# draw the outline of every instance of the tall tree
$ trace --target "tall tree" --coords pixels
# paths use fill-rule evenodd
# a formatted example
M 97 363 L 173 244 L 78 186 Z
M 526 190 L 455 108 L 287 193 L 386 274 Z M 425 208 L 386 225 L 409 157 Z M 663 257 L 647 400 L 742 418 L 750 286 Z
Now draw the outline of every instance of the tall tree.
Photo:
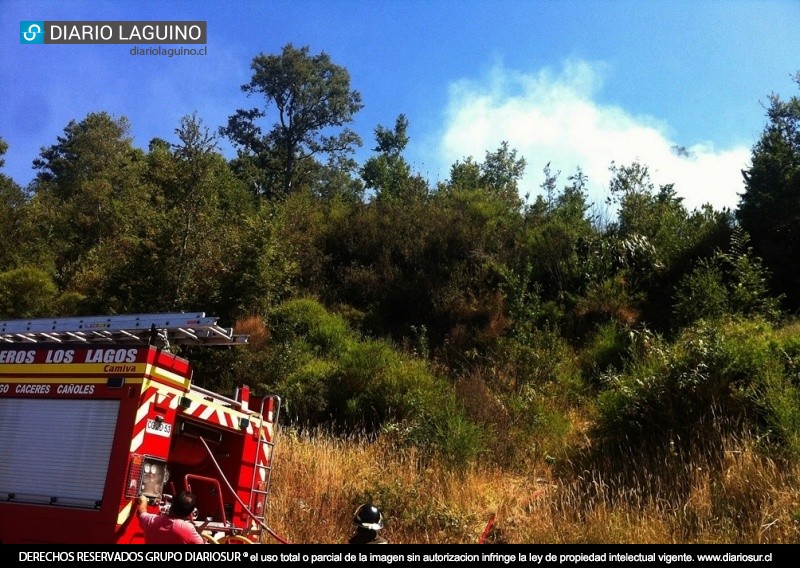
M 515 208 L 519 208 L 522 204 L 519 193 L 518 183 L 524 173 L 527 164 L 525 159 L 517 156 L 517 149 L 509 149 L 508 141 L 503 141 L 496 151 L 486 153 L 484 162 L 481 167 L 482 181 L 486 188 Z
M 48 242 L 54 252 L 58 284 L 64 288 L 74 286 L 92 294 L 96 282 L 105 278 L 108 273 L 107 267 L 115 265 L 123 252 L 119 248 L 125 240 L 135 236 L 149 214 L 150 196 L 142 181 L 144 153 L 133 147 L 129 123 L 125 117 L 115 118 L 104 112 L 90 114 L 80 122 L 71 121 L 55 144 L 42 150 L 34 165 L 39 171 L 32 185 L 32 211 L 41 237 Z
M 361 169 L 361 176 L 367 189 L 374 190 L 376 199 L 385 201 L 395 199 L 407 200 L 425 196 L 428 190 L 427 183 L 418 175 L 412 175 L 410 166 L 402 154 L 409 140 L 407 131 L 408 127 L 408 120 L 403 113 L 396 118 L 394 130 L 379 125 L 375 128 L 375 134 L 377 145 L 373 150 L 379 154 L 369 158 Z
M 661 185 L 657 190 L 651 179 L 648 167 L 638 162 L 627 165 L 611 165 L 612 178 L 609 185 L 611 196 L 608 203 L 618 205 L 617 222 L 609 224 L 605 251 L 605 255 L 621 288 L 632 301 L 630 309 L 639 312 L 640 318 L 657 329 L 662 329 L 669 324 L 671 290 L 694 264 L 699 256 L 710 256 L 716 247 L 727 247 L 731 229 L 731 214 L 728 210 L 716 211 L 708 204 L 693 211 L 687 210 L 672 184 Z
M 503 141 L 498 149 L 493 152 L 486 152 L 484 162 L 477 163 L 471 155 L 462 162 L 458 161 L 451 166 L 450 180 L 439 189 L 448 192 L 463 190 L 480 190 L 498 198 L 514 211 L 518 211 L 523 203 L 520 197 L 518 183 L 524 173 L 526 165 L 526 159 L 517 156 L 517 150 L 509 148 L 507 141 Z
M 286 195 L 298 187 L 314 166 L 314 159 L 324 155 L 330 160 L 336 161 L 352 152 L 354 147 L 362 144 L 359 136 L 347 127 L 335 135 L 330 132 L 351 122 L 355 113 L 363 107 L 360 93 L 350 88 L 350 75 L 346 69 L 333 63 L 326 52 L 311 56 L 307 45 L 299 49 L 288 43 L 279 55 L 258 54 L 251 63 L 253 74 L 250 82 L 241 86 L 246 95 L 263 95 L 267 101 L 264 108 L 240 109 L 229 118 L 228 125 L 220 131 L 232 140 L 239 152 L 235 167 L 255 185 L 256 192 L 267 196 Z M 269 116 L 270 107 L 274 107 L 275 121 L 265 133 L 256 122 Z
M 583 244 L 592 241 L 594 234 L 591 218 L 587 213 L 589 208 L 586 186 L 587 179 L 580 169 L 567 179 L 570 183 L 559 190 L 557 186 L 559 172 L 551 173 L 549 163 L 544 169 L 545 181 L 540 185 L 546 196 L 540 195 L 535 203 L 526 210 L 525 233 L 521 236 L 524 241 L 516 269 L 523 275 L 526 266 L 532 267 L 537 284 L 544 292 L 542 296 L 545 300 L 564 301 L 568 294 L 582 292 L 587 266 L 586 259 L 579 255 Z
M 23 216 L 25 208 L 25 196 L 20 186 L 9 177 L 0 172 L 0 239 L 7 245 L 0 248 L 0 271 L 6 270 L 16 265 L 21 253 L 19 246 L 24 242 L 21 237 L 22 233 Z M 9 145 L 0 137 L 0 169 L 4 166 L 4 157 Z
M 753 247 L 757 255 L 762 258 L 766 267 L 773 275 L 772 290 L 776 295 L 785 294 L 788 303 L 787 307 L 793 310 L 800 308 L 800 98 L 793 96 L 786 102 L 773 93 L 767 112 L 768 122 L 759 140 L 753 148 L 750 168 L 744 171 L 745 190 L 741 197 L 736 215 L 741 225 L 751 236 Z M 800 87 L 800 71 L 794 77 Z
M 242 274 L 233 274 L 246 239 L 244 235 L 248 215 L 252 213 L 253 199 L 232 173 L 225 159 L 218 151 L 217 138 L 195 113 L 183 117 L 174 132 L 178 142 L 172 143 L 157 139 L 150 143 L 147 177 L 158 207 L 149 224 L 150 228 L 147 238 L 141 240 L 135 254 L 126 259 L 128 267 L 120 277 L 136 283 L 137 294 L 130 296 L 140 310 L 168 310 L 205 309 L 224 316 L 233 312 L 236 301 L 223 289 Z

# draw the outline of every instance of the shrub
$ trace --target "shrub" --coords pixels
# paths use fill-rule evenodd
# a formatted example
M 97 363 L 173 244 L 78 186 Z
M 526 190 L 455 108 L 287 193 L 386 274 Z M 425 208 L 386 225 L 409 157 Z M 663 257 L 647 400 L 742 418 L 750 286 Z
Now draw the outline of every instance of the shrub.
M 671 345 L 659 339 L 637 362 L 624 372 L 611 373 L 605 376 L 606 389 L 599 396 L 599 419 L 592 434 L 596 452 L 616 456 L 615 467 L 625 467 L 631 456 L 646 451 L 652 458 L 674 454 L 684 457 L 701 453 L 721 458 L 719 440 L 732 433 L 753 432 L 764 444 L 763 450 L 769 453 L 799 455 L 797 429 L 800 424 L 800 397 L 790 379 L 797 372 L 786 365 L 782 347 L 770 325 L 761 320 L 732 319 L 701 322 L 687 330 Z
M 343 434 L 357 433 L 372 436 L 388 428 L 398 434 L 397 443 L 417 444 L 455 463 L 466 463 L 482 450 L 480 429 L 468 420 L 462 408 L 456 403 L 453 388 L 446 379 L 435 374 L 426 361 L 402 353 L 387 341 L 360 338 L 341 317 L 330 312 L 314 299 L 301 299 L 284 302 L 270 316 L 270 330 L 261 334 L 259 357 L 249 357 L 246 368 L 261 375 L 260 389 L 278 392 L 284 401 L 284 418 L 305 427 L 319 427 Z
M 621 370 L 630 346 L 630 334 L 627 327 L 614 320 L 610 320 L 597 326 L 596 330 L 589 338 L 585 346 L 581 351 L 580 362 L 581 369 L 585 375 L 590 377 L 594 375 L 615 370 Z
M 308 298 L 288 300 L 280 305 L 270 314 L 269 323 L 272 333 L 277 341 L 285 341 L 303 337 L 313 352 L 324 355 L 335 355 L 345 350 L 350 342 L 356 337 L 343 317 L 330 312 L 318 301 Z

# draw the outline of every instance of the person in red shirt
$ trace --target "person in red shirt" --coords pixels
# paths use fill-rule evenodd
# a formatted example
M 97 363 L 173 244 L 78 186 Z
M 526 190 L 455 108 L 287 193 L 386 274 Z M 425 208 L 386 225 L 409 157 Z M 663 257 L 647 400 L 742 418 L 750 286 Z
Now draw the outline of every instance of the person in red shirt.
M 192 521 L 196 498 L 194 494 L 185 490 L 173 499 L 168 514 L 155 514 L 147 511 L 147 497 L 143 495 L 138 498 L 138 505 L 137 509 L 140 525 L 144 533 L 146 544 L 205 544 L 204 540 L 197 530 Z

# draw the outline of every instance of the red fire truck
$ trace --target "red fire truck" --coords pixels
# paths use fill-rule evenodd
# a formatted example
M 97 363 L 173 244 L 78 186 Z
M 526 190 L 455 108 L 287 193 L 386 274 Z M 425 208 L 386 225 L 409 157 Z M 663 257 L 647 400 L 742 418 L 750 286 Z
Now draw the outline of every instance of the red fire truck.
M 192 364 L 171 351 L 186 345 L 241 345 L 248 339 L 216 324 L 218 319 L 201 313 L 166 313 L 122 316 L 0 321 L 0 543 L 136 544 L 145 542 L 135 513 L 137 496 L 146 494 L 152 512 L 168 510 L 171 497 L 186 489 L 197 495 L 197 527 L 209 543 L 262 543 L 270 536 L 282 541 L 267 525 L 272 459 L 280 402 L 278 395 L 255 397 L 247 386 L 241 386 L 228 398 L 192 384 Z

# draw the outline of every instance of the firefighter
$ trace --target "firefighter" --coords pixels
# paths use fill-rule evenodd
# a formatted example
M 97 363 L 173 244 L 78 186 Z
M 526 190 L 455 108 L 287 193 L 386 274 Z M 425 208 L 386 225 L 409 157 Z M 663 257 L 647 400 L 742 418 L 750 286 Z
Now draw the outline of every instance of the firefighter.
M 139 521 L 144 533 L 146 544 L 205 544 L 203 537 L 199 534 L 192 521 L 195 515 L 196 496 L 192 493 L 187 491 L 183 491 L 173 499 L 167 515 L 149 513 L 147 507 L 148 501 L 146 496 L 142 495 L 138 498 L 137 512 L 139 517 Z
M 377 533 L 383 528 L 383 521 L 381 512 L 377 507 L 368 503 L 359 506 L 356 510 L 353 517 L 353 521 L 356 526 L 355 532 L 349 537 L 348 544 L 388 544 L 388 541 Z

